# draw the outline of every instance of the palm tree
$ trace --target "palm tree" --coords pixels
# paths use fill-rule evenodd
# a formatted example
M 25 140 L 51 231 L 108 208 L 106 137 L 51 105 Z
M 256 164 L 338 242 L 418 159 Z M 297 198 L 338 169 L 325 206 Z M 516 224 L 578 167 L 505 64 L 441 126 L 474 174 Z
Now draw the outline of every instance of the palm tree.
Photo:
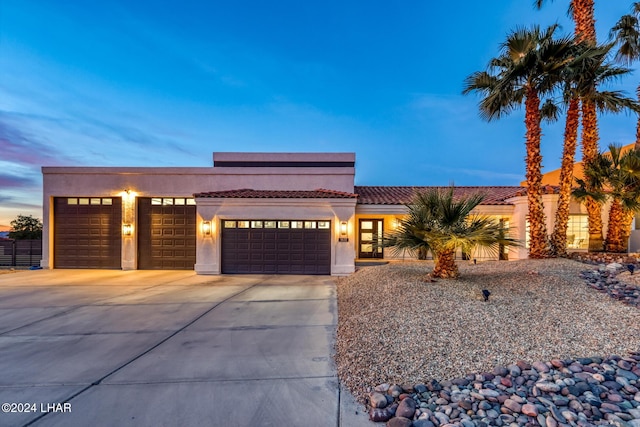
M 625 65 L 630 65 L 635 61 L 640 59 L 640 1 L 632 4 L 632 13 L 627 15 L 622 16 L 610 32 L 610 37 L 614 39 L 618 46 L 618 50 L 616 54 L 616 59 Z M 636 129 L 636 137 L 635 148 L 640 150 L 640 116 L 639 114 Z M 640 101 L 640 85 L 638 85 L 636 92 L 638 100 Z
M 575 24 L 575 35 L 578 42 L 587 42 L 593 45 L 597 44 L 596 37 L 594 10 L 594 0 L 570 0 L 568 12 L 572 17 Z M 548 1 L 544 0 L 535 0 L 534 4 L 538 10 Z
M 501 245 L 506 246 L 518 245 L 518 241 L 506 236 L 506 231 L 500 223 L 492 219 L 470 214 L 482 201 L 485 196 L 478 194 L 455 198 L 453 186 L 446 189 L 433 188 L 423 192 L 416 193 L 412 202 L 407 205 L 408 213 L 394 232 L 384 238 L 383 245 L 398 253 L 406 250 L 414 254 L 420 252 L 433 254 L 435 265 L 430 276 L 441 278 L 455 278 L 460 275 L 455 260 L 456 249 L 461 249 L 465 253 L 471 253 L 475 247 L 483 247 L 497 254 Z
M 542 31 L 537 25 L 530 29 L 517 29 L 510 34 L 502 47 L 501 56 L 491 60 L 488 71 L 474 73 L 466 78 L 463 93 L 478 92 L 484 96 L 480 103 L 480 115 L 489 121 L 509 113 L 525 102 L 526 147 L 526 173 L 528 208 L 528 218 L 530 226 L 530 244 L 529 257 L 534 258 L 543 258 L 548 256 L 547 234 L 542 199 L 541 149 L 540 151 L 541 129 L 540 96 L 551 93 L 561 79 L 561 71 L 568 61 L 572 46 L 572 40 L 566 37 L 558 39 L 553 38 L 558 25 L 553 25 Z
M 601 202 L 610 199 L 609 222 L 606 240 L 607 250 L 611 252 L 626 252 L 630 230 L 631 222 L 635 213 L 640 209 L 640 152 L 636 150 L 631 150 L 623 154 L 620 146 L 611 144 L 608 153 L 601 153 L 592 161 L 585 165 L 585 180 L 577 180 L 580 187 L 575 192 L 576 197 L 580 199 L 589 196 Z
M 569 7 L 569 12 L 575 24 L 575 36 L 577 42 L 583 42 L 593 46 L 597 44 L 595 25 L 594 0 L 570 0 Z M 582 162 L 591 162 L 599 153 L 598 143 L 599 135 L 596 104 L 588 98 L 581 98 L 582 122 Z M 601 205 L 589 196 L 584 201 L 588 213 L 589 235 L 589 251 L 599 251 L 603 249 Z M 536 0 L 534 4 L 539 10 L 546 0 Z M 596 82 L 592 82 L 590 90 L 595 91 Z
M 575 46 L 574 58 L 563 70 L 564 82 L 563 95 L 564 101 L 568 106 L 562 160 L 560 174 L 560 186 L 559 197 L 553 232 L 550 239 L 552 255 L 562 256 L 566 255 L 567 240 L 566 236 L 569 216 L 569 206 L 573 181 L 573 172 L 577 142 L 580 111 L 579 106 L 579 98 L 593 102 L 601 112 L 620 112 L 629 108 L 635 110 L 639 107 L 635 101 L 616 91 L 599 91 L 595 89 L 600 85 L 630 72 L 627 68 L 615 67 L 605 62 L 612 45 L 607 45 L 592 47 L 584 43 L 580 43 Z M 602 234 L 601 229 L 592 236 L 598 246 L 602 246 L 601 238 Z

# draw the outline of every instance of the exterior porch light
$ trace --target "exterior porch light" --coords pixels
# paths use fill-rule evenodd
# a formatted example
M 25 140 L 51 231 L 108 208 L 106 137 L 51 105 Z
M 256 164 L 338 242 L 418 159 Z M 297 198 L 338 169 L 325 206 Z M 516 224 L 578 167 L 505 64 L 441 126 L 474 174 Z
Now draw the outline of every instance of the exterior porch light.
M 203 221 L 201 226 L 203 235 L 208 236 L 210 236 L 212 233 L 212 226 L 211 221 Z
M 348 242 L 348 225 L 346 221 L 342 221 L 340 224 L 340 234 L 339 241 L 342 242 Z
M 122 231 L 124 236 L 131 236 L 133 231 L 133 225 L 129 223 L 124 223 L 123 226 Z

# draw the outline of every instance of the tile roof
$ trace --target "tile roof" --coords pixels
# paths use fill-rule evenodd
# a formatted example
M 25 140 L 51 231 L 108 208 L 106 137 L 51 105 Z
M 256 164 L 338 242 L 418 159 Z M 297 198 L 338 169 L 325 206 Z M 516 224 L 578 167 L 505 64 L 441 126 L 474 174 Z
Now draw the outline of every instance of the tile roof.
M 436 187 L 432 186 L 355 186 L 355 194 L 325 189 L 307 190 L 264 190 L 242 189 L 197 193 L 193 195 L 198 198 L 247 198 L 251 199 L 262 198 L 329 198 L 350 199 L 357 198 L 357 204 L 396 205 L 404 205 L 410 203 L 415 193 L 419 191 L 423 191 L 434 188 L 447 189 L 447 186 Z M 511 205 L 506 200 L 513 197 L 525 196 L 527 192 L 525 187 L 511 186 L 454 186 L 454 196 L 463 196 L 478 193 L 486 195 L 481 205 Z M 550 186 L 542 186 L 543 194 L 554 194 L 558 193 L 558 187 Z
M 410 203 L 415 193 L 419 191 L 423 191 L 434 188 L 446 189 L 450 187 L 406 186 L 356 186 L 354 191 L 359 195 L 358 204 L 397 205 L 404 205 Z M 481 205 L 509 205 L 511 203 L 504 201 L 510 198 L 526 194 L 526 190 L 524 187 L 508 186 L 497 186 L 493 187 L 487 186 L 454 186 L 454 196 L 463 196 L 478 193 L 485 194 L 485 198 Z
M 208 192 L 194 194 L 194 197 L 199 198 L 281 198 L 334 198 L 346 199 L 359 197 L 355 194 L 325 189 L 307 190 L 264 190 L 242 189 L 233 190 Z

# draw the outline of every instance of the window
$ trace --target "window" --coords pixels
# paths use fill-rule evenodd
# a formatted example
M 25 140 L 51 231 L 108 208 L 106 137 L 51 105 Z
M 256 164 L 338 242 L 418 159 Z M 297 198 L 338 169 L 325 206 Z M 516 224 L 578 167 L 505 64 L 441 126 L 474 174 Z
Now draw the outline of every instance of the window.
M 331 226 L 331 221 L 307 221 L 275 220 L 222 220 L 222 227 L 225 228 L 266 229 L 315 229 L 330 230 Z
M 182 206 L 186 204 L 187 205 L 195 205 L 195 199 L 191 198 L 174 198 L 168 197 L 170 198 L 151 198 L 151 205 L 162 205 L 167 206 L 178 205 Z
M 70 205 L 112 205 L 113 203 L 112 198 L 67 198 L 67 204 Z
M 567 249 L 588 249 L 588 240 L 589 236 L 588 231 L 588 215 L 570 215 L 569 218 L 567 232 Z

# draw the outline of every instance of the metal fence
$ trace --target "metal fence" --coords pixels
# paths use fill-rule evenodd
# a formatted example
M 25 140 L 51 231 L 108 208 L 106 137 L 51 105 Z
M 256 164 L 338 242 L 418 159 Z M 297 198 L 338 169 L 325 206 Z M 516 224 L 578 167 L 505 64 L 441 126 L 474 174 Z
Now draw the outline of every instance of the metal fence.
M 39 266 L 42 258 L 42 240 L 15 240 L 9 239 L 7 240 L 0 240 L 0 266 Z

